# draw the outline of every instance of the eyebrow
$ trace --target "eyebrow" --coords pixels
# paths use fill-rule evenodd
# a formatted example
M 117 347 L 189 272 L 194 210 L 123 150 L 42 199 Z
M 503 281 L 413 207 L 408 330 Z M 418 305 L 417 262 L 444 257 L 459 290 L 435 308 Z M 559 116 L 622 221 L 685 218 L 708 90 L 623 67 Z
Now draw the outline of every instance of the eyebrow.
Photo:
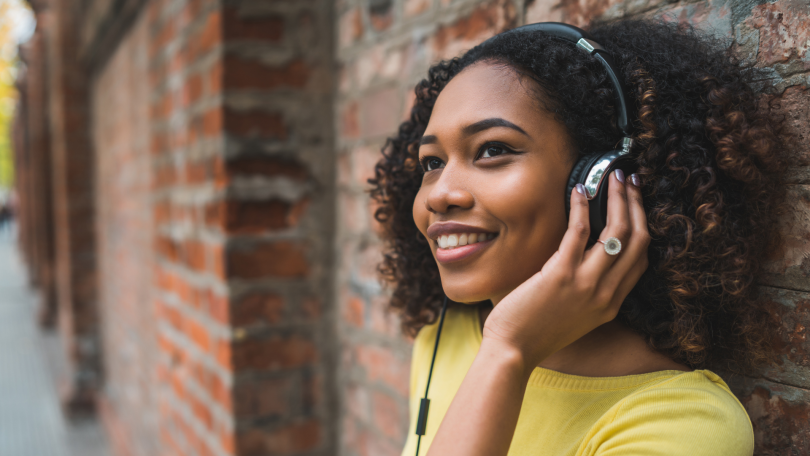
M 501 118 L 488 118 L 466 126 L 462 130 L 462 134 L 467 135 L 471 135 L 487 129 L 498 127 L 504 127 L 512 129 L 519 132 L 525 136 L 530 137 L 523 129 L 513 123 Z M 420 145 L 433 144 L 439 141 L 435 135 L 425 135 L 420 140 Z

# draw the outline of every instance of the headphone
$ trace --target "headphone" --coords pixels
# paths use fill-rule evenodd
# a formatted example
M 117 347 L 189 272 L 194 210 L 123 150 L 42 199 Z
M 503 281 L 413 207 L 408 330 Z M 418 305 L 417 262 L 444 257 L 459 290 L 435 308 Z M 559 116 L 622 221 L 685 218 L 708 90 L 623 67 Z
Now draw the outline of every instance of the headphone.
M 576 184 L 583 184 L 587 191 L 589 206 L 590 238 L 595 242 L 606 225 L 608 189 L 608 178 L 614 170 L 620 169 L 628 175 L 637 170 L 637 163 L 627 155 L 633 145 L 631 123 L 622 82 L 618 77 L 619 73 L 609 53 L 586 32 L 577 27 L 567 24 L 555 22 L 544 22 L 522 26 L 502 33 L 485 41 L 482 46 L 500 35 L 540 32 L 571 43 L 584 52 L 592 56 L 604 66 L 612 85 L 617 107 L 617 125 L 624 135 L 621 141 L 621 149 L 586 154 L 577 161 L 569 176 L 565 195 L 566 215 L 570 214 L 570 196 Z M 421 399 L 416 426 L 417 441 L 416 456 L 419 455 L 421 436 L 425 434 L 430 401 L 427 397 L 448 302 L 446 295 L 443 302 L 424 398 Z
M 624 135 L 621 141 L 621 149 L 584 154 L 575 164 L 569 176 L 565 195 L 566 215 L 570 214 L 570 196 L 576 184 L 584 184 L 589 201 L 590 239 L 595 242 L 606 225 L 608 188 L 608 178 L 615 169 L 620 169 L 628 176 L 637 170 L 636 161 L 627 155 L 633 143 L 631 121 L 625 94 L 625 90 L 614 62 L 610 54 L 585 31 L 568 24 L 553 22 L 542 22 L 523 26 L 505 32 L 499 35 L 540 32 L 571 43 L 600 62 L 605 69 L 612 85 L 617 109 L 617 125 Z M 487 40 L 484 44 L 494 39 L 494 37 Z

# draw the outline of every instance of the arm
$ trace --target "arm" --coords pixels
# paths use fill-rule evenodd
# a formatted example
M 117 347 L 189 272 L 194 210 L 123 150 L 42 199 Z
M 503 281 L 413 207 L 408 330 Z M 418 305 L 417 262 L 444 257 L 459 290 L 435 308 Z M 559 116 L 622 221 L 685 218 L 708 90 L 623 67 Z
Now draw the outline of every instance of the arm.
M 620 181 L 611 175 L 607 226 L 599 239 L 615 236 L 622 241 L 623 251 L 617 256 L 607 255 L 600 243 L 593 249 L 585 250 L 589 234 L 587 198 L 575 190 L 572 194 L 568 229 L 557 252 L 550 258 L 541 271 L 522 284 L 497 304 L 485 323 L 483 340 L 480 350 L 441 424 L 429 451 L 428 456 L 502 456 L 507 454 L 517 422 L 529 376 L 536 366 L 550 355 L 615 317 L 621 303 L 646 269 L 649 237 L 639 189 Z

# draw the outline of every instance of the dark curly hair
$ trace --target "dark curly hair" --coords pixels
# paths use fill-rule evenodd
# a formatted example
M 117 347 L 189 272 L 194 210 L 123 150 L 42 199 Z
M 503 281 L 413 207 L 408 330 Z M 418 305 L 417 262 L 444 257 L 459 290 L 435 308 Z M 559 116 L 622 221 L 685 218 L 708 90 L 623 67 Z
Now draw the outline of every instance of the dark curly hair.
M 636 113 L 633 153 L 638 162 L 652 242 L 649 248 L 649 267 L 621 307 L 618 319 L 645 337 L 652 348 L 695 369 L 710 366 L 732 371 L 748 370 L 768 360 L 769 320 L 758 297 L 754 281 L 765 254 L 780 243 L 776 227 L 785 192 L 778 179 L 784 169 L 783 151 L 786 145 L 778 104 L 758 95 L 755 85 L 764 77 L 756 68 L 743 66 L 728 46 L 687 26 L 653 21 L 627 20 L 593 27 L 589 33 L 612 54 L 621 72 Z M 613 93 L 606 72 L 597 61 L 571 44 L 540 33 L 503 34 L 468 51 L 463 56 L 436 64 L 415 88 L 416 98 L 409 119 L 401 124 L 397 136 L 389 139 L 375 168 L 371 194 L 379 205 L 374 217 L 385 227 L 386 252 L 379 271 L 393 286 L 391 306 L 402 311 L 403 328 L 412 334 L 436 319 L 443 295 L 438 269 L 428 244 L 415 225 L 411 210 L 424 173 L 417 161 L 418 146 L 439 93 L 455 75 L 478 61 L 505 65 L 537 83 L 540 106 L 558 119 L 566 128 L 578 154 L 614 149 L 622 136 L 617 126 Z

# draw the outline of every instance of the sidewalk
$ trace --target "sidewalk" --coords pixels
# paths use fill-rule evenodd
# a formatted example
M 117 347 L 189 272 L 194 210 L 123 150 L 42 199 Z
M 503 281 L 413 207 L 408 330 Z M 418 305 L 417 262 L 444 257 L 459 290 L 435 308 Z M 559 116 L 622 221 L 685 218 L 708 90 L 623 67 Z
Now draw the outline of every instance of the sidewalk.
M 28 288 L 25 270 L 19 257 L 15 237 L 7 232 L 0 232 L 0 456 L 109 456 L 106 439 L 100 425 L 95 421 L 80 423 L 69 423 L 64 419 L 59 406 L 53 378 L 53 370 L 46 360 L 51 359 L 59 352 L 58 339 L 55 335 L 46 335 L 35 325 L 36 295 Z

